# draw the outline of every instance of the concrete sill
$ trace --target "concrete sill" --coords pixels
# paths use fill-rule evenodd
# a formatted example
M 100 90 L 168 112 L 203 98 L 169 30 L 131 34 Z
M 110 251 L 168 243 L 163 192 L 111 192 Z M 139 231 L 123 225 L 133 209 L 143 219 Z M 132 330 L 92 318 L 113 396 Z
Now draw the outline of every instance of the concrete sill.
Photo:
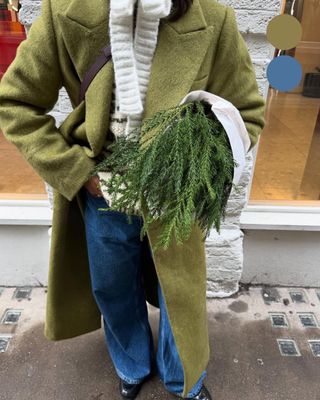
M 320 207 L 296 206 L 274 205 L 276 206 L 268 205 L 248 205 L 243 211 L 240 220 L 240 225 L 241 229 L 277 230 L 320 231 Z
M 13 200 L 5 199 L 7 200 L 0 199 L 0 225 L 41 225 L 50 226 L 52 222 L 52 211 L 50 208 L 50 204 L 48 200 Z
M 277 230 L 320 231 L 320 207 L 267 205 L 248 205 L 241 214 L 240 225 L 241 229 Z M 52 211 L 50 208 L 48 200 L 7 200 L 0 199 L 0 225 L 40 225 L 51 226 L 52 222 Z

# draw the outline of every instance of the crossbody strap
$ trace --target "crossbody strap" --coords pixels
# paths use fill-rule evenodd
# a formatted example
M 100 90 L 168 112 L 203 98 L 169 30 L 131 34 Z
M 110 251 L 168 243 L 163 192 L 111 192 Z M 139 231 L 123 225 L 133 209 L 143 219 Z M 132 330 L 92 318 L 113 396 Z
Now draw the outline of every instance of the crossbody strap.
M 107 45 L 101 49 L 101 53 L 96 59 L 92 65 L 87 70 L 81 83 L 80 91 L 79 95 L 78 104 L 84 99 L 86 91 L 92 81 L 101 68 L 112 58 L 111 49 L 111 45 Z

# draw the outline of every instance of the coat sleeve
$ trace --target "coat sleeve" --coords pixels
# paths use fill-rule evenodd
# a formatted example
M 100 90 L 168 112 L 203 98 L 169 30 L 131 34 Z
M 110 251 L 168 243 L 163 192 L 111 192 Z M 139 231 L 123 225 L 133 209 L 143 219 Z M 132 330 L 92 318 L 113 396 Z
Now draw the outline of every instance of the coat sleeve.
M 63 81 L 58 55 L 57 46 L 52 19 L 51 0 L 42 0 L 41 15 L 33 22 L 26 39 L 19 44 L 15 57 L 3 76 L 0 83 L 0 127 L 5 138 L 16 146 L 26 160 L 44 181 L 48 183 L 70 201 L 89 177 L 91 171 L 97 163 L 84 152 L 84 147 L 77 144 L 70 145 L 55 125 L 55 120 L 52 116 L 47 114 L 56 104 Z
M 238 29 L 235 13 L 232 7 L 226 5 L 226 13 L 217 48 L 210 74 L 206 90 L 223 98 L 231 102 L 239 111 L 244 122 L 251 141 L 249 152 L 256 145 L 259 136 L 265 124 L 265 119 L 264 115 L 265 109 L 265 102 L 263 98 L 259 93 L 255 72 L 246 43 Z

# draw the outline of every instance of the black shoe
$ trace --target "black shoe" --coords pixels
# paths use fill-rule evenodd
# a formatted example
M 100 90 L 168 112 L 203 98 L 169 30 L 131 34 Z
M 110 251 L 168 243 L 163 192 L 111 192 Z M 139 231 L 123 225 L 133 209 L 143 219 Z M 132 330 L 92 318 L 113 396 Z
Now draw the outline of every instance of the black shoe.
M 203 385 L 202 386 L 199 393 L 193 397 L 189 398 L 185 398 L 177 395 L 175 396 L 182 398 L 182 399 L 199 400 L 212 400 L 212 398 L 207 388 Z
M 119 387 L 121 396 L 126 399 L 135 399 L 141 387 L 143 382 L 137 383 L 139 384 L 134 384 L 128 383 L 120 378 L 119 379 Z

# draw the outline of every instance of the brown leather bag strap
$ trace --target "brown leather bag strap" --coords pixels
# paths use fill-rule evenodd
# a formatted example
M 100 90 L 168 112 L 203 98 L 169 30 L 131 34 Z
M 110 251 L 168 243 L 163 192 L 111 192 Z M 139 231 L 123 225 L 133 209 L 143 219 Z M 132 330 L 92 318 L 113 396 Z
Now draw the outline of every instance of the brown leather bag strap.
M 81 83 L 80 91 L 79 95 L 78 104 L 84 99 L 86 91 L 92 81 L 101 68 L 112 58 L 111 50 L 111 46 L 107 45 L 101 49 L 101 53 L 94 62 L 85 73 L 83 80 Z

